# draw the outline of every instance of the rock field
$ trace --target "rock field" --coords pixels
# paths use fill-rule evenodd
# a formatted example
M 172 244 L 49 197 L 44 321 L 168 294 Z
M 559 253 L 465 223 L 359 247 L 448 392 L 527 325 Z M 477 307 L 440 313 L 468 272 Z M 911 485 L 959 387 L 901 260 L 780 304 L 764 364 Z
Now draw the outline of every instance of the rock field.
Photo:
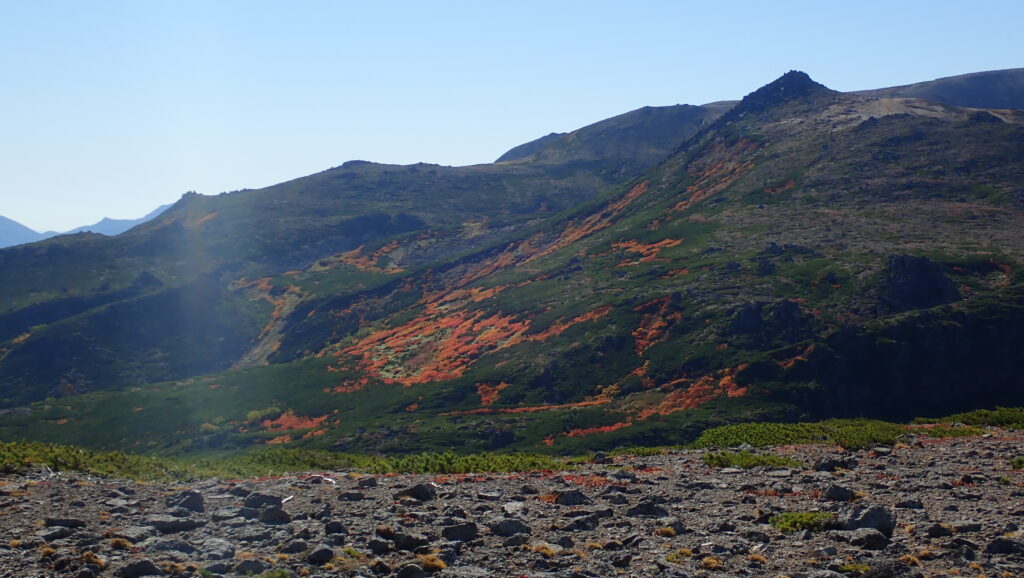
M 992 428 L 982 438 L 919 439 L 909 444 L 854 452 L 823 446 L 791 446 L 757 450 L 802 461 L 803 468 L 768 470 L 707 467 L 703 450 L 680 450 L 652 456 L 601 456 L 570 471 L 479 475 L 374 475 L 346 472 L 323 472 L 245 481 L 208 480 L 176 484 L 144 483 L 44 471 L 0 477 L 0 575 L 20 578 L 38 576 L 311 576 L 431 576 L 668 576 L 871 576 L 1024 576 L 1024 472 L 1010 469 L 1009 459 L 1024 455 L 1024 435 Z M 784 532 L 770 522 L 780 512 L 834 513 L 822 529 Z

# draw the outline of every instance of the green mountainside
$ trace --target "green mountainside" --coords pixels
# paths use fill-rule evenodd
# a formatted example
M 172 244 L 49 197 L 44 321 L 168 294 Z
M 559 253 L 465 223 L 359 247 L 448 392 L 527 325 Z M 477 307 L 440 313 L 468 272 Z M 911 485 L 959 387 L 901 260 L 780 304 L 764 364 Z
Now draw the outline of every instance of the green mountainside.
M 509 151 L 494 164 L 462 167 L 376 165 L 359 161 L 269 188 L 207 197 L 188 195 L 155 220 L 114 238 L 80 234 L 0 251 L 5 311 L 0 312 L 0 437 L 163 451 L 228 450 L 266 443 L 361 451 L 524 449 L 562 451 L 690 441 L 709 426 L 740 421 L 865 416 L 900 419 L 1024 402 L 1016 344 L 1024 332 L 1024 304 L 1019 277 L 1024 245 L 1024 113 L 1018 110 L 975 110 L 927 100 L 838 93 L 792 71 L 734 104 L 645 108 L 563 135 L 551 135 Z

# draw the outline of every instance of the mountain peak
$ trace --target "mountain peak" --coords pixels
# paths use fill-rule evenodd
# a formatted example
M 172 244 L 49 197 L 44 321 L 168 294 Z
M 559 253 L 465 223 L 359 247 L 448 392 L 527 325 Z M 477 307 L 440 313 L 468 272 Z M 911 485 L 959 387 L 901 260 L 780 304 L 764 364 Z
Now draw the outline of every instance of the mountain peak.
M 797 100 L 807 101 L 815 97 L 834 93 L 835 92 L 811 79 L 809 75 L 801 71 L 791 70 L 772 82 L 747 95 L 732 112 L 736 114 L 747 112 L 752 113 L 761 112 L 788 101 Z

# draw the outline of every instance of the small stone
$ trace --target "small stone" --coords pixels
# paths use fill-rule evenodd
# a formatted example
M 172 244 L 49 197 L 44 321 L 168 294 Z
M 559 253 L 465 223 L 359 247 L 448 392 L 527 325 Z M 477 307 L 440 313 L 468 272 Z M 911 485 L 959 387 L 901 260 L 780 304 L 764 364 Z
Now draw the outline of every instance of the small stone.
M 271 505 L 280 507 L 283 503 L 283 499 L 282 496 L 265 493 L 250 493 L 245 499 L 243 503 L 246 508 L 251 508 L 258 511 L 265 506 Z
M 626 511 L 626 516 L 637 517 L 666 517 L 670 515 L 669 511 L 658 504 L 656 499 L 648 497 L 641 500 L 637 505 L 630 508 Z
M 347 491 L 339 494 L 337 499 L 340 501 L 348 501 L 352 502 L 357 501 L 361 501 L 365 499 L 365 494 L 361 492 L 351 491 Z
M 962 520 L 951 523 L 951 525 L 955 533 L 966 533 L 977 532 L 982 529 L 981 523 L 973 520 Z
M 161 540 L 148 541 L 145 545 L 146 549 L 159 552 L 168 551 L 182 552 L 188 555 L 196 550 L 191 544 L 179 539 L 159 539 Z
M 506 537 L 518 534 L 532 534 L 532 528 L 524 522 L 518 519 L 512 518 L 504 518 L 490 525 L 491 532 L 499 536 Z
M 822 498 L 833 501 L 850 501 L 854 499 L 855 495 L 854 491 L 844 486 L 833 484 L 827 487 L 822 493 Z
M 347 530 L 345 526 L 341 521 L 337 520 L 331 520 L 326 522 L 324 526 L 324 530 L 325 534 L 329 535 L 334 534 L 347 534 Z
M 86 526 L 86 522 L 80 519 L 74 518 L 64 518 L 48 517 L 44 519 L 44 527 L 82 528 Z
M 442 531 L 442 536 L 449 540 L 467 542 L 474 540 L 478 537 L 479 533 L 477 524 L 470 522 L 445 527 Z
M 305 541 L 301 540 L 294 540 L 287 543 L 281 547 L 281 552 L 288 554 L 294 554 L 306 551 L 308 549 L 308 545 Z
M 157 566 L 152 560 L 146 559 L 140 559 L 128 563 L 116 571 L 115 575 L 121 578 L 133 578 L 145 576 L 162 576 L 165 574 L 162 569 Z
M 292 519 L 290 515 L 280 506 L 270 505 L 266 505 L 260 512 L 258 519 L 261 523 L 272 525 L 288 524 Z
M 1024 553 L 1024 541 L 1017 539 L 1006 537 L 998 537 L 988 543 L 985 548 L 985 553 L 994 554 L 1011 554 Z
M 328 546 L 321 545 L 311 551 L 306 557 L 306 561 L 312 564 L 318 565 L 322 565 L 334 559 L 335 555 L 333 549 Z
M 233 558 L 235 555 L 235 549 L 231 542 L 218 538 L 210 538 L 199 544 L 199 549 L 203 554 L 204 558 L 212 560 L 224 560 Z
M 894 507 L 898 508 L 919 510 L 924 508 L 923 504 L 920 500 L 916 499 L 908 499 L 896 503 Z
M 165 502 L 166 506 L 170 508 L 183 508 L 193 512 L 205 512 L 204 498 L 201 494 L 193 490 L 187 490 L 169 498 Z
M 397 532 L 392 539 L 398 549 L 403 550 L 412 551 L 431 542 L 430 538 L 424 534 L 416 533 Z
M 844 527 L 849 530 L 854 530 L 862 528 L 872 528 L 878 530 L 887 537 L 890 537 L 896 525 L 895 517 L 886 509 L 877 505 L 858 505 L 848 512 L 844 521 Z
M 869 550 L 878 550 L 882 549 L 889 544 L 888 538 L 881 532 L 874 528 L 861 528 L 851 532 L 850 544 L 856 546 Z
M 425 578 L 427 575 L 423 568 L 416 564 L 409 563 L 403 566 L 396 571 L 396 578 Z
M 259 559 L 252 558 L 241 561 L 234 566 L 234 571 L 235 573 L 244 575 L 261 573 L 269 569 L 269 564 Z
M 953 534 L 953 528 L 945 524 L 936 523 L 926 528 L 926 535 L 931 538 L 950 536 Z
M 580 491 L 575 489 L 565 491 L 556 493 L 554 502 L 559 505 L 568 506 L 587 505 L 593 503 L 590 499 Z
M 854 458 L 841 458 L 825 456 L 817 459 L 814 463 L 812 467 L 815 471 L 824 471 L 831 472 L 840 469 L 852 469 L 856 466 L 857 462 Z
M 437 495 L 437 485 L 433 483 L 420 483 L 405 489 L 395 494 L 395 499 L 406 497 L 421 501 L 427 501 L 435 499 Z
M 206 522 L 202 520 L 189 518 L 182 518 L 165 515 L 153 515 L 146 518 L 145 522 L 149 525 L 164 533 L 192 530 L 205 524 Z

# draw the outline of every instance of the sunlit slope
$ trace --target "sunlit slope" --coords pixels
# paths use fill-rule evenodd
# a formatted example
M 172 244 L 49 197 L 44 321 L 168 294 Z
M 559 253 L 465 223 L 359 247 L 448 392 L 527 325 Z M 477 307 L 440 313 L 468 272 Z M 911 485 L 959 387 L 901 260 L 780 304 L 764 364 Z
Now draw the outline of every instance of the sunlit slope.
M 463 167 L 429 165 L 393 166 L 356 161 L 272 187 L 208 197 L 190 193 L 155 220 L 116 237 L 87 234 L 71 235 L 0 251 L 0 297 L 5 306 L 0 312 L 0 397 L 5 405 L 99 389 L 180 378 L 263 363 L 284 336 L 280 321 L 299 303 L 327 295 L 334 299 L 388 288 L 399 278 L 504 240 L 646 170 L 722 110 L 697 107 L 645 108 L 559 137 L 575 144 L 556 160 L 521 159 L 514 162 Z M 615 155 L 606 157 L 591 150 L 599 140 L 603 147 L 615 146 Z
M 1024 369 L 1015 350 L 1024 326 L 1019 275 L 1024 246 L 1024 130 L 1019 112 L 971 110 L 914 100 L 836 94 L 799 73 L 790 73 L 756 92 L 676 148 L 666 161 L 621 185 L 544 218 L 532 218 L 478 243 L 457 244 L 493 226 L 465 226 L 441 239 L 415 230 L 319 258 L 304 267 L 212 285 L 248 305 L 230 318 L 251 319 L 249 344 L 226 373 L 115 392 L 102 392 L 36 405 L 31 415 L 6 418 L 3 434 L 57 439 L 80 434 L 111 448 L 139 441 L 155 449 L 232 448 L 271 442 L 366 450 L 526 447 L 559 450 L 682 441 L 711 424 L 750 419 L 865 415 L 900 418 L 1024 401 L 1018 377 Z

